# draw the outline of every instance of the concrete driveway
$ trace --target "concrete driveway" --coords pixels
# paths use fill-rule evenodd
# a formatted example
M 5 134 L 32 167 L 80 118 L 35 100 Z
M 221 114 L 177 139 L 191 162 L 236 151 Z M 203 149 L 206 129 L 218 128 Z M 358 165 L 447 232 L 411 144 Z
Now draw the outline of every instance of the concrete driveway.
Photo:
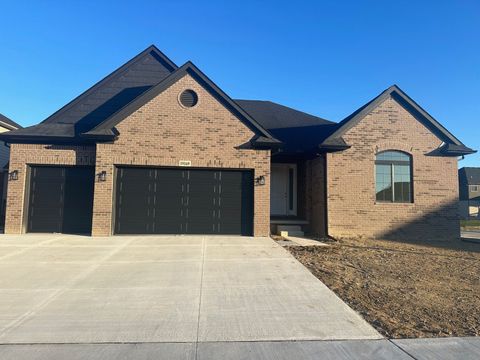
M 72 344 L 113 343 L 188 343 L 230 341 L 358 339 L 379 339 L 379 334 L 286 251 L 269 238 L 255 238 L 220 236 L 139 236 L 99 238 L 59 235 L 37 235 L 9 236 L 5 235 L 0 238 L 0 344 L 68 343 Z

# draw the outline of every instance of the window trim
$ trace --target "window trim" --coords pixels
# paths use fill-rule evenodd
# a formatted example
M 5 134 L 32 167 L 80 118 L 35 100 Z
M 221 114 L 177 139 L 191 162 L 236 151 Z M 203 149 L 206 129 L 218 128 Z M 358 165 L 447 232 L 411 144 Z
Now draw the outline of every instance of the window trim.
M 374 166 L 374 173 L 375 199 L 375 203 L 386 204 L 414 204 L 414 193 L 413 170 L 413 156 L 409 153 L 401 150 L 393 149 L 387 149 L 375 153 Z M 410 201 L 395 201 L 395 165 L 409 165 L 410 175 Z M 391 179 L 392 196 L 392 200 L 378 200 L 377 197 L 376 185 L 377 185 L 376 173 L 377 165 L 390 165 Z M 377 160 L 377 156 L 381 154 L 388 152 L 397 152 L 405 154 L 409 157 L 409 161 L 399 160 Z
M 469 191 L 472 192 L 478 192 L 480 187 L 480 185 L 469 185 Z

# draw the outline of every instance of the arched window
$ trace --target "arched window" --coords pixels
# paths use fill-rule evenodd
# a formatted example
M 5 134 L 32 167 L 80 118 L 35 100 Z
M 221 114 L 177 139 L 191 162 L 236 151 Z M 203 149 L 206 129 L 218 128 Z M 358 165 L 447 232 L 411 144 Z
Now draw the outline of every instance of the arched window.
M 376 186 L 376 200 L 379 202 L 391 202 L 406 203 L 413 202 L 412 179 L 413 179 L 412 175 L 411 156 L 406 153 L 398 151 L 389 150 L 378 153 L 375 160 Z

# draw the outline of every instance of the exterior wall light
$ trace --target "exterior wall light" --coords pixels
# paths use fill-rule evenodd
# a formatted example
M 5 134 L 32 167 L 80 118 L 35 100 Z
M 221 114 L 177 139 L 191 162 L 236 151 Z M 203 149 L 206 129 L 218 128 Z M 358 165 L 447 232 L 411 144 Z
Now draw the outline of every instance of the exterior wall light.
M 18 180 L 18 172 L 19 174 L 18 170 L 15 170 L 9 173 L 9 180 Z
M 98 172 L 97 177 L 99 182 L 105 182 L 106 180 L 106 175 L 107 175 L 106 171 L 103 171 L 99 173 Z
M 255 179 L 255 183 L 258 185 L 265 185 L 265 176 L 261 175 L 263 176 L 260 176 L 256 178 Z

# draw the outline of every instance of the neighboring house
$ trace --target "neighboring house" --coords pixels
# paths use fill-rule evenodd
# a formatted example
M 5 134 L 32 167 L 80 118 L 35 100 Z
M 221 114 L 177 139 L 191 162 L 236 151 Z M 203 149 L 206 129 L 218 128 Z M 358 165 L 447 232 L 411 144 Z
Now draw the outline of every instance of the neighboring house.
M 5 219 L 5 213 L 6 201 L 8 178 L 8 166 L 10 150 L 3 141 L 0 141 L 0 227 L 4 228 L 3 227 Z M 22 127 L 4 115 L 0 114 L 0 133 L 18 129 Z
M 90 233 L 94 235 L 129 234 L 234 234 L 266 236 L 279 225 L 299 225 L 305 231 L 323 236 L 344 237 L 361 236 L 395 238 L 451 239 L 459 236 L 457 158 L 472 152 L 396 86 L 392 86 L 338 124 L 269 101 L 233 100 L 194 65 L 190 62 L 178 67 L 155 47 L 151 46 L 39 124 L 0 135 L 1 139 L 11 144 L 10 172 L 15 171 L 19 179 L 9 183 L 6 232 L 12 234 L 27 232 L 53 232 Z
M 480 218 L 480 168 L 470 167 L 464 167 L 458 170 L 459 178 L 460 211 L 460 215 L 462 219 L 476 218 Z

